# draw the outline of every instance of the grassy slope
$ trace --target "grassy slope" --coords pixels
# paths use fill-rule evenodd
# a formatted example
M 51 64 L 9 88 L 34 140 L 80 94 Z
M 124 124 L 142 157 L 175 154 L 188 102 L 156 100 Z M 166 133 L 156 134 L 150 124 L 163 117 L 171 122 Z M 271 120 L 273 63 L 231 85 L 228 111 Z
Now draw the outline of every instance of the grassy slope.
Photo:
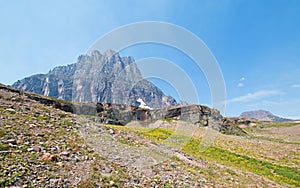
M 299 145 L 297 144 L 292 145 L 285 143 L 272 142 L 264 139 L 263 140 L 253 139 L 245 137 L 241 137 L 222 135 L 220 135 L 215 141 L 213 145 L 203 152 L 198 151 L 201 144 L 201 139 L 197 138 L 193 138 L 189 139 L 188 143 L 181 148 L 185 152 L 190 155 L 206 161 L 212 161 L 229 167 L 233 167 L 243 171 L 251 172 L 274 181 L 280 184 L 290 186 L 300 186 L 299 154 Z M 173 134 L 172 130 L 160 128 L 150 129 L 146 132 L 144 128 L 139 134 L 156 142 L 172 145 L 172 143 L 163 142 Z M 283 147 L 286 150 L 283 157 L 274 157 L 274 155 L 283 153 Z M 295 162 L 291 163 L 285 164 L 286 158 L 290 158 Z M 280 126 L 276 125 L 272 128 L 282 127 L 286 125 L 281 124 Z M 286 127 L 290 127 L 294 125 L 287 124 Z M 265 150 L 265 148 L 269 148 L 274 147 L 269 150 Z M 179 137 L 185 137 L 181 135 L 176 135 Z
M 112 128 L 115 132 L 114 140 L 126 146 L 147 147 L 148 141 L 157 145 L 165 145 L 184 152 L 189 156 L 198 158 L 200 165 L 189 164 L 184 160 L 174 156 L 169 159 L 151 167 L 153 174 L 149 174 L 115 163 L 101 155 L 101 151 L 96 152 L 93 143 L 101 136 L 97 129 L 87 131 L 88 137 L 82 137 L 81 132 L 84 124 L 92 118 L 82 117 L 85 122 L 81 121 L 73 115 L 36 102 L 19 98 L 16 103 L 11 101 L 14 94 L 1 91 L 0 96 L 0 114 L 1 118 L 0 127 L 0 187 L 11 185 L 26 185 L 30 187 L 59 186 L 64 185 L 82 187 L 123 187 L 124 185 L 128 187 L 136 185 L 141 187 L 157 185 L 161 187 L 166 187 L 188 185 L 199 180 L 202 187 L 244 187 L 248 186 L 269 187 L 277 187 L 281 185 L 291 187 L 300 187 L 300 181 L 300 159 L 299 132 L 296 124 L 284 124 L 262 125 L 245 129 L 249 134 L 245 136 L 231 136 L 218 134 L 213 143 L 206 151 L 200 153 L 201 139 L 204 133 L 204 129 L 200 128 L 194 133 L 193 137 L 187 137 L 175 132 L 171 125 L 167 128 L 159 128 L 153 129 L 141 127 L 119 126 L 106 125 L 108 134 Z M 42 159 L 44 153 L 49 153 L 57 158 L 52 161 L 46 161 Z M 69 155 L 66 159 L 60 154 L 66 151 Z M 173 120 L 166 120 L 166 124 L 173 124 Z M 31 150 L 37 145 L 39 150 Z M 171 168 L 171 163 L 176 166 Z M 24 108 L 20 108 L 21 102 Z M 73 161 L 72 157 L 78 158 Z M 180 145 L 175 145 L 182 141 Z M 6 110 L 11 108 L 15 110 Z

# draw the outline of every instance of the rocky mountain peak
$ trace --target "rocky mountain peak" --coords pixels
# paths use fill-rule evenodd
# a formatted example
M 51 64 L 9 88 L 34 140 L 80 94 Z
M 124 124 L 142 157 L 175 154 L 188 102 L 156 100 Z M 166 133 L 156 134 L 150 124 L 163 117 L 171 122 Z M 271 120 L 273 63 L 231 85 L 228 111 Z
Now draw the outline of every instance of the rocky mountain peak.
M 94 59 L 92 60 L 96 62 L 99 61 L 100 61 L 100 60 L 102 56 L 102 55 L 99 51 L 95 50 L 90 53 L 90 58 Z
M 109 59 L 114 56 L 118 56 L 119 58 L 119 54 L 115 51 L 111 49 L 107 49 L 103 54 L 105 56 Z
M 177 102 L 172 97 L 164 95 L 164 93 L 152 83 L 144 79 L 140 71 L 136 65 L 132 56 L 126 57 L 122 57 L 116 52 L 108 48 L 103 54 L 96 50 L 92 51 L 87 54 L 79 56 L 76 63 L 65 66 L 56 67 L 48 72 L 47 74 L 34 75 L 18 81 L 11 85 L 16 88 L 22 89 L 44 95 L 66 100 L 82 102 L 104 102 L 134 105 L 137 99 L 141 98 L 149 107 L 154 108 L 177 105 Z

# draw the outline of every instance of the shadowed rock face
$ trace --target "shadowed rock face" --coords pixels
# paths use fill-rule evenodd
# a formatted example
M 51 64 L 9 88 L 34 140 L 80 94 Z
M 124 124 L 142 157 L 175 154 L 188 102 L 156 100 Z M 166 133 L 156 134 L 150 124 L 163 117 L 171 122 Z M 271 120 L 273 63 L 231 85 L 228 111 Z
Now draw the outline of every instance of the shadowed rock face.
M 34 75 L 15 82 L 12 86 L 16 88 L 60 99 L 79 102 L 99 102 L 125 104 L 130 105 L 134 105 L 137 99 L 141 98 L 146 104 L 152 108 L 157 108 L 177 105 L 176 101 L 171 96 L 165 96 L 163 92 L 153 84 L 143 78 L 132 57 L 120 57 L 119 54 L 111 50 L 108 50 L 102 54 L 98 51 L 94 51 L 87 55 L 80 55 L 76 63 L 65 66 L 56 67 L 45 74 Z
M 119 125 L 125 125 L 133 121 L 138 121 L 142 125 L 147 127 L 150 124 L 157 120 L 172 119 L 190 123 L 195 124 L 201 127 L 209 127 L 214 129 L 222 133 L 227 134 L 231 134 L 238 135 L 245 134 L 245 132 L 235 124 L 230 121 L 222 116 L 218 110 L 209 108 L 210 107 L 199 105 L 188 105 L 172 107 L 167 107 L 155 110 L 139 108 L 134 106 L 130 106 L 122 104 L 98 103 L 96 104 L 98 121 L 105 123 Z M 79 111 L 84 112 L 84 109 Z
M 166 119 L 171 118 L 195 124 L 199 124 L 201 126 L 211 126 L 216 128 L 223 122 L 223 118 L 221 114 L 217 110 L 208 108 L 208 107 L 200 105 L 193 105 L 170 107 L 165 108 L 152 110 L 148 109 L 144 109 L 132 106 L 120 105 L 116 104 L 98 103 L 97 106 L 97 112 L 102 119 L 103 122 L 108 119 L 112 119 L 119 124 L 125 125 L 131 121 L 135 121 L 152 122 L 156 120 Z

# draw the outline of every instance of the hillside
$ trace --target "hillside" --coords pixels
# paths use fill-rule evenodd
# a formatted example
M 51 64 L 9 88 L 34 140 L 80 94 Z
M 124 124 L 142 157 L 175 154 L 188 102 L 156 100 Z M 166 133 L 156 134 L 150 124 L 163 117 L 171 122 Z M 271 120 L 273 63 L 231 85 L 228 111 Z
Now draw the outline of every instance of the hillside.
M 249 118 L 253 118 L 258 120 L 271 121 L 280 122 L 284 122 L 291 121 L 291 119 L 290 119 L 279 117 L 275 115 L 268 111 L 262 110 L 258 110 L 254 111 L 250 111 L 244 112 L 239 116 L 242 117 Z
M 87 109 L 90 104 L 72 103 L 23 91 L 0 85 L 0 180 L 1 187 L 10 185 L 28 187 L 183 187 L 300 187 L 299 157 L 300 145 L 299 125 L 291 123 L 260 124 L 243 130 L 248 133 L 238 136 L 221 134 L 211 129 L 186 121 L 177 117 L 157 120 L 145 126 L 139 121 L 132 121 L 125 126 L 112 125 L 99 121 L 100 116 L 84 114 L 74 114 L 74 108 L 69 108 L 70 105 Z M 205 142 L 202 138 L 214 139 L 208 147 L 202 147 Z M 231 127 L 229 123 L 224 125 Z M 187 133 L 192 130 L 192 134 Z

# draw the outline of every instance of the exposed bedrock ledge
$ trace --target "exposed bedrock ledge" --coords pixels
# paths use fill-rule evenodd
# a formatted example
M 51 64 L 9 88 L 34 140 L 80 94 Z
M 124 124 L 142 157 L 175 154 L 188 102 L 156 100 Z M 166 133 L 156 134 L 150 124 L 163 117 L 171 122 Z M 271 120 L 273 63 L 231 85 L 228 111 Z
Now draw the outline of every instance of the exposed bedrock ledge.
M 13 88 L 0 84 L 0 89 L 4 89 L 15 93 L 18 95 L 27 97 L 27 99 L 37 101 L 45 105 L 51 106 L 58 109 L 75 114 L 92 115 L 98 117 L 96 118 L 99 122 L 119 125 L 125 125 L 132 121 L 139 121 L 142 125 L 146 125 L 156 120 L 173 119 L 191 123 L 201 126 L 205 126 L 210 127 L 222 133 L 239 135 L 245 133 L 243 130 L 221 115 L 219 111 L 202 105 L 187 105 L 171 107 L 167 107 L 153 110 L 140 108 L 134 106 L 122 104 L 100 103 L 74 103 L 69 101 L 61 100 L 37 94 Z

